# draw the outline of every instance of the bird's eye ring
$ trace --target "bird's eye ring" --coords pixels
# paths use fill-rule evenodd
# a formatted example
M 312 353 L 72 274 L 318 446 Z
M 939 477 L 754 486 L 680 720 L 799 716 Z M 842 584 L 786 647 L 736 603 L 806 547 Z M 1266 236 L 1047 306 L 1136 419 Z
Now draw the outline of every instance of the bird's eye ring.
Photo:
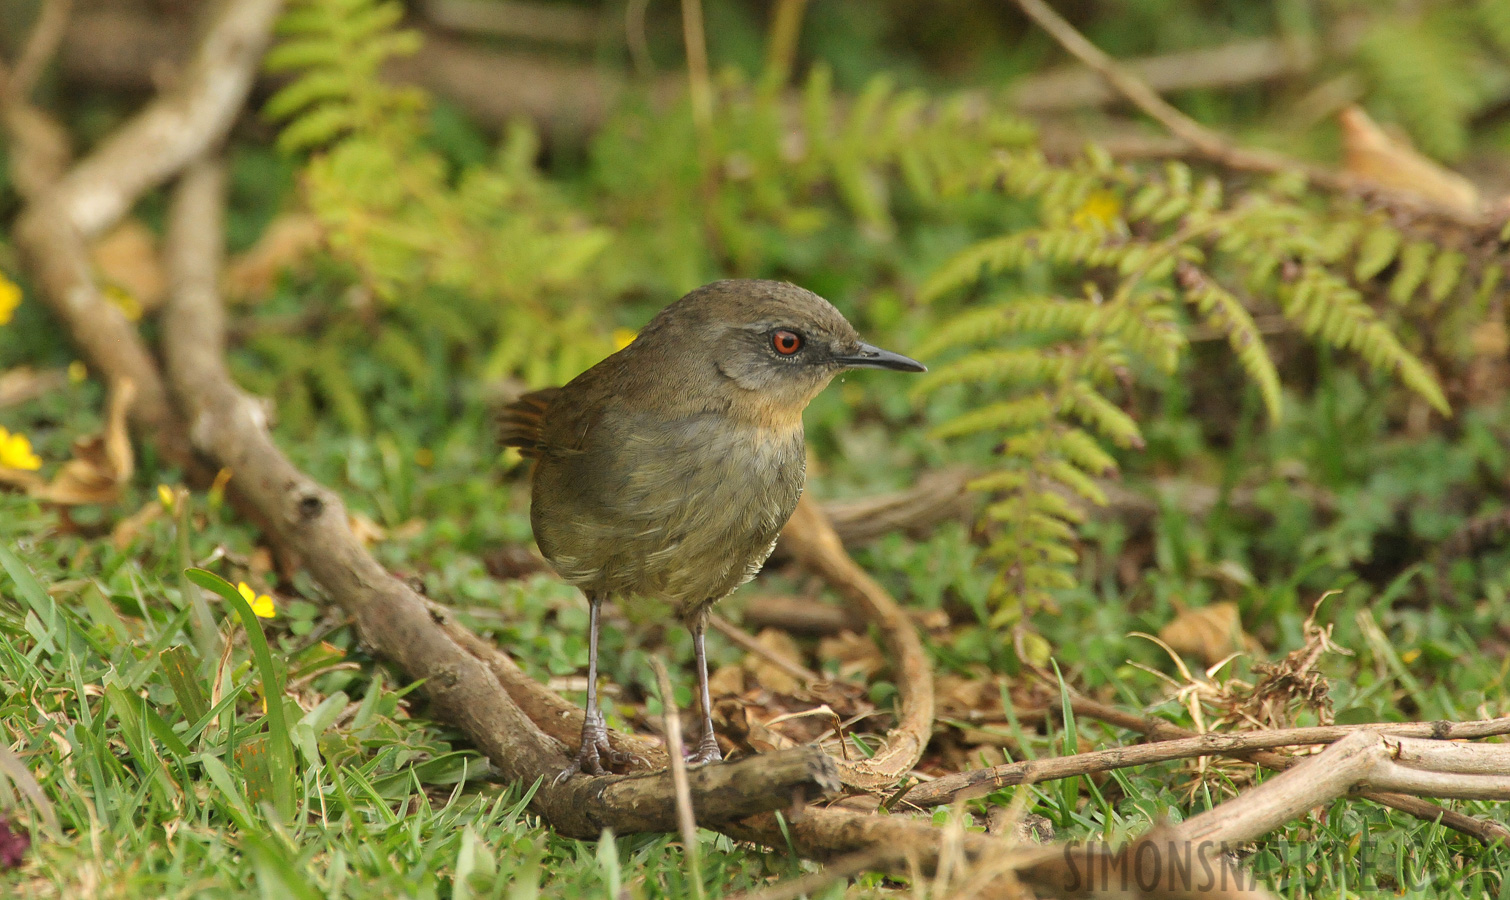
M 792 356 L 800 350 L 803 344 L 803 338 L 798 334 L 790 330 L 782 329 L 774 332 L 771 338 L 772 347 L 779 354 L 783 356 Z

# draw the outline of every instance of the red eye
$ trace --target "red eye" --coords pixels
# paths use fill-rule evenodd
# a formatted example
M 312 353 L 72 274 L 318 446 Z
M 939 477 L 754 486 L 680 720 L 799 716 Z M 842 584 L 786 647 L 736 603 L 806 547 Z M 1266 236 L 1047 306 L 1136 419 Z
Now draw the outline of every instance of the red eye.
M 794 354 L 802 347 L 803 339 L 799 334 L 789 330 L 777 330 L 772 335 L 772 346 L 780 355 L 789 356 Z

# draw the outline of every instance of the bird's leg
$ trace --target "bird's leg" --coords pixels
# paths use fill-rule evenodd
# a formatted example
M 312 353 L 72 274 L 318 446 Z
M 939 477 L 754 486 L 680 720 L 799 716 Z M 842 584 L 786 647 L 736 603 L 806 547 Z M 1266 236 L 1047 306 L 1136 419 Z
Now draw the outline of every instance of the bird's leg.
M 689 625 L 693 637 L 699 686 L 699 697 L 703 720 L 702 735 L 697 749 L 686 758 L 689 763 L 696 764 L 722 760 L 722 754 L 716 739 L 711 713 L 711 701 L 705 647 L 705 635 L 707 619 L 707 614 L 705 610 L 695 618 Z
M 602 764 L 602 758 L 607 757 L 613 762 L 627 761 L 627 755 L 617 753 L 610 748 L 605 721 L 597 700 L 597 674 L 600 613 L 603 597 L 589 594 L 590 615 L 589 636 L 589 658 L 587 696 L 580 745 L 575 761 L 557 777 L 557 783 L 581 772 L 596 776 L 606 774 Z

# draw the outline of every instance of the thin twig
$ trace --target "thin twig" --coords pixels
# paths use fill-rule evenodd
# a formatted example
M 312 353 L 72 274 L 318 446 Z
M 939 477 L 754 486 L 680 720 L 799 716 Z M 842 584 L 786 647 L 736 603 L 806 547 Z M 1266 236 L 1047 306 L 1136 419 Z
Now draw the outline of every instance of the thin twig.
M 681 0 L 683 35 L 688 70 L 689 90 L 693 116 L 705 153 L 712 151 L 711 130 L 713 126 L 713 97 L 701 0 Z
M 790 80 L 799 41 L 807 0 L 777 0 L 772 14 L 771 23 L 768 30 L 765 77 L 769 86 L 781 88 Z
M 41 74 L 55 54 L 62 40 L 72 8 L 72 0 L 45 0 L 30 34 L 15 64 L 7 76 L 0 70 L 0 92 L 10 101 L 25 101 L 34 88 Z
M 678 827 L 691 870 L 690 875 L 697 898 L 703 900 L 705 893 L 703 883 L 697 826 L 687 774 L 680 715 L 665 665 L 659 657 L 651 656 L 649 661 L 657 679 L 663 711 L 663 716 L 670 770 L 675 793 Z
M 765 646 L 754 636 L 715 613 L 710 615 L 709 624 L 717 631 L 748 652 L 756 655 L 769 662 L 777 668 L 807 685 L 811 685 L 825 680 L 821 675 L 782 655 L 774 652 Z

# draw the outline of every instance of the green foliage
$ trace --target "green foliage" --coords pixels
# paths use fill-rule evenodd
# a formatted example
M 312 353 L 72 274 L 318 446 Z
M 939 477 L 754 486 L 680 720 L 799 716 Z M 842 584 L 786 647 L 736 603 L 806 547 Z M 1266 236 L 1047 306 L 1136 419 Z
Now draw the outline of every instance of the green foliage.
M 296 73 L 298 77 L 274 95 L 263 110 L 270 118 L 291 120 L 278 137 L 279 147 L 289 153 L 326 146 L 350 135 L 383 131 L 392 132 L 395 137 L 417 132 L 425 99 L 418 89 L 393 89 L 378 79 L 383 64 L 394 57 L 412 54 L 419 48 L 419 34 L 395 29 L 403 14 L 403 5 L 393 0 L 323 0 L 292 5 L 277 24 L 281 40 L 267 55 L 263 65 L 273 73 Z
M 972 485 L 999 497 L 986 511 L 995 526 L 989 552 L 1001 561 L 1001 621 L 1050 602 L 1051 593 L 1071 586 L 1076 526 L 1085 520 L 1084 505 L 1106 502 L 1096 479 L 1115 471 L 1115 460 L 1101 445 L 1135 449 L 1144 443 L 1137 422 L 1107 395 L 1147 373 L 1173 374 L 1187 350 L 1187 331 L 1198 326 L 1225 338 L 1239 365 L 1256 386 L 1271 420 L 1281 418 L 1280 378 L 1255 319 L 1233 284 L 1320 345 L 1352 350 L 1373 369 L 1393 376 L 1445 415 L 1448 404 L 1432 374 L 1370 306 L 1354 277 L 1379 275 L 1400 253 L 1420 257 L 1394 277 L 1405 300 L 1422 291 L 1437 301 L 1453 290 L 1465 266 L 1462 255 L 1404 241 L 1392 228 L 1354 209 L 1319 215 L 1296 202 L 1281 183 L 1229 198 L 1214 180 L 1199 180 L 1186 166 L 1172 162 L 1156 175 L 1121 166 L 1094 152 L 1071 166 L 1055 166 L 1032 150 L 1002 156 L 998 170 L 1004 195 L 1037 204 L 1039 225 L 977 242 L 938 268 L 919 293 L 930 302 L 969 288 L 981 301 L 959 313 L 917 350 L 924 356 L 954 352 L 918 390 L 927 394 L 955 384 L 971 387 L 976 405 L 939 425 L 933 433 L 946 438 L 985 432 L 998 435 L 1002 467 Z M 1078 295 L 1052 291 L 1078 284 Z
M 936 209 L 944 198 L 957 198 L 988 179 L 990 155 L 1002 148 L 1028 146 L 1034 132 L 1017 118 L 997 111 L 977 97 L 933 98 L 918 90 L 900 90 L 890 77 L 876 76 L 849 102 L 836 93 L 827 67 L 815 65 L 801 91 L 800 117 L 794 117 L 786 93 L 774 85 L 753 86 L 734 71 L 718 80 L 711 127 L 699 132 L 686 105 L 669 114 L 655 114 L 637 104 L 625 107 L 592 145 L 598 207 L 620 236 L 609 268 L 622 289 L 674 295 L 716 277 L 788 276 L 815 271 L 824 254 L 896 253 L 899 212 Z M 870 272 L 850 271 L 845 280 L 862 283 Z M 850 257 L 848 266 L 872 265 Z
M 397 29 L 400 4 L 367 0 L 300 0 L 280 20 L 281 43 L 269 53 L 268 67 L 295 78 L 268 102 L 266 114 L 285 121 L 278 143 L 288 152 L 309 152 L 301 176 L 305 202 L 323 227 L 329 251 L 362 291 L 334 310 L 319 351 L 310 353 L 302 339 L 269 334 L 258 341 L 262 352 L 278 357 L 283 377 L 310 388 L 354 430 L 367 429 L 361 387 L 352 379 L 344 346 L 372 347 L 386 363 L 415 380 L 422 378 L 435 344 L 442 353 L 467 349 L 494 378 L 517 373 L 535 384 L 566 379 L 605 352 L 607 329 L 584 328 L 581 319 L 563 313 L 559 301 L 592 286 L 590 268 L 609 243 L 610 233 L 589 223 L 534 166 L 539 150 L 534 132 L 522 125 L 509 128 L 492 157 L 480 163 L 455 164 L 431 144 L 425 97 L 413 89 L 392 87 L 377 76 L 384 61 L 417 48 L 417 34 Z
M 1385 107 L 1427 153 L 1448 161 L 1460 159 L 1468 145 L 1471 119 L 1499 100 L 1510 81 L 1510 3 L 1505 0 L 1478 0 L 1474 3 L 1405 4 L 1399 13 L 1374 20 L 1355 53 L 1357 64 L 1368 80 L 1372 100 Z

